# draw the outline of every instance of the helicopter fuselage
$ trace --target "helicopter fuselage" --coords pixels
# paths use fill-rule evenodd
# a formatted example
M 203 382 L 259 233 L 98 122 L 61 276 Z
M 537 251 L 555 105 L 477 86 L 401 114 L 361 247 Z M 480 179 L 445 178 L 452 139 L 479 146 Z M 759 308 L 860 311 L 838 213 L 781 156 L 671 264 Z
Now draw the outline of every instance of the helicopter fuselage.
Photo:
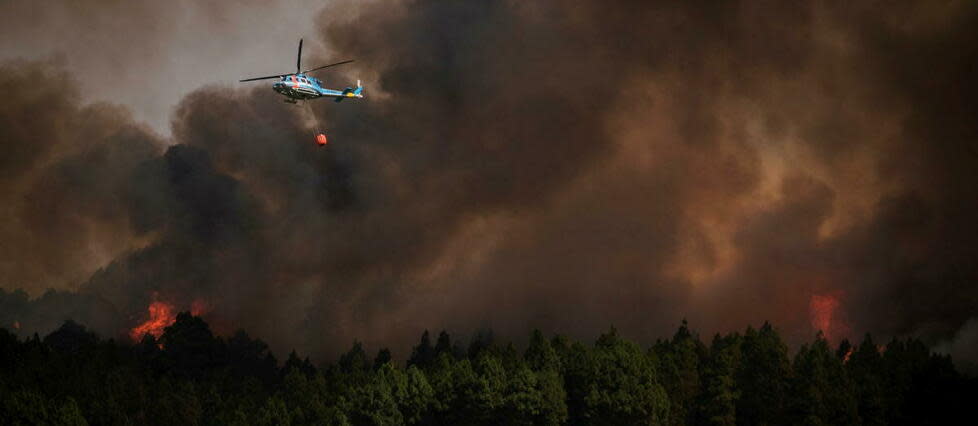
M 363 98 L 362 87 L 359 83 L 356 88 L 347 87 L 345 90 L 338 90 L 323 88 L 321 80 L 302 74 L 295 74 L 282 77 L 272 85 L 273 90 L 285 96 L 289 99 L 293 101 L 314 99 L 322 97 L 329 97 L 334 98 L 338 102 L 346 98 Z

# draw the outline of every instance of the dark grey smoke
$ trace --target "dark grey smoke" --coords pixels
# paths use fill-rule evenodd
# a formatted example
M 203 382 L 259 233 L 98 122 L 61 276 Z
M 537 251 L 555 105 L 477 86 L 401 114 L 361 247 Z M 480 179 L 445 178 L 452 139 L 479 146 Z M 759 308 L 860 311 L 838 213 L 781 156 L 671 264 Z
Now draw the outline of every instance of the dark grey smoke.
M 335 354 L 355 338 L 405 351 L 423 328 L 466 332 L 486 326 L 516 339 L 532 326 L 589 337 L 613 323 L 626 334 L 646 340 L 662 335 L 684 317 L 707 334 L 771 320 L 796 342 L 813 335 L 813 296 L 836 298 L 829 337 L 918 334 L 934 342 L 951 341 L 978 312 L 976 123 L 978 5 L 901 2 L 882 8 L 847 3 L 767 2 L 680 3 L 590 2 L 564 3 L 414 1 L 401 3 L 333 2 L 319 17 L 322 39 L 335 53 L 308 61 L 356 58 L 355 67 L 322 75 L 333 88 L 363 77 L 368 97 L 361 102 L 311 104 L 332 139 L 328 148 L 316 148 L 302 109 L 284 104 L 267 88 L 204 87 L 184 98 L 173 113 L 173 141 L 163 141 L 132 123 L 118 107 L 81 105 L 64 76 L 44 80 L 45 107 L 25 93 L 2 102 L 4 201 L 2 287 L 39 289 L 59 280 L 76 280 L 78 297 L 111 307 L 95 313 L 6 293 L 3 324 L 22 317 L 23 329 L 50 329 L 55 321 L 30 318 L 72 316 L 106 334 L 119 334 L 141 320 L 154 297 L 184 309 L 203 299 L 218 330 L 244 327 L 282 351 L 292 348 L 319 356 Z M 36 64 L 8 64 L 0 74 L 5 87 L 23 85 L 32 69 L 59 75 L 58 69 Z M 107 265 L 89 278 L 76 276 L 91 264 Z M 953 343 L 953 352 L 974 354 L 967 344 Z M 89 306 L 62 294 L 65 306 Z

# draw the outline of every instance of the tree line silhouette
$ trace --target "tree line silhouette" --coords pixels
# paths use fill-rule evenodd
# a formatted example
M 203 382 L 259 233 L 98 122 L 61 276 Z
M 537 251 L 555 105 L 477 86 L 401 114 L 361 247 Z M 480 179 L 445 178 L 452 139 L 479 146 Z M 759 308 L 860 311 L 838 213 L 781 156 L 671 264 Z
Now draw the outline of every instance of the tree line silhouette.
M 883 347 L 867 335 L 857 346 L 845 341 L 833 349 L 821 334 L 792 355 L 772 325 L 714 337 L 707 345 L 683 322 L 674 335 L 645 349 L 621 336 L 613 328 L 589 345 L 559 335 L 549 338 L 534 330 L 525 351 L 495 340 L 491 332 L 479 332 L 464 346 L 442 331 L 433 342 L 426 330 L 404 366 L 392 360 L 391 351 L 383 349 L 371 358 L 357 342 L 335 362 L 317 366 L 293 351 L 281 366 L 265 344 L 241 331 L 227 338 L 216 337 L 202 319 L 182 312 L 158 339 L 148 334 L 135 346 L 100 338 L 71 320 L 41 340 L 37 335 L 22 341 L 6 329 L 0 331 L 0 423 L 14 425 L 54 424 L 141 425 L 564 425 L 895 425 L 954 424 L 978 398 L 976 379 L 958 373 L 948 356 L 935 354 L 917 339 L 893 339 Z

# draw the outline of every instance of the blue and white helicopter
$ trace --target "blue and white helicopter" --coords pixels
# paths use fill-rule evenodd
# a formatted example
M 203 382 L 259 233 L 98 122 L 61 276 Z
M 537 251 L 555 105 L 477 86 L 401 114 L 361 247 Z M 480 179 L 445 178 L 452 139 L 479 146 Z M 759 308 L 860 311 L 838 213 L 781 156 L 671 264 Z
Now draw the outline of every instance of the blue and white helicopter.
M 327 97 L 335 98 L 334 102 L 339 102 L 346 98 L 363 98 L 363 88 L 358 79 L 356 88 L 346 87 L 343 91 L 325 88 L 321 80 L 307 75 L 307 73 L 338 65 L 355 62 L 351 60 L 339 62 L 302 71 L 301 66 L 302 39 L 300 39 L 297 58 L 297 68 L 295 73 L 284 74 L 244 79 L 238 82 L 244 82 L 271 79 L 281 79 L 272 85 L 273 90 L 285 96 L 285 102 L 295 104 L 300 100 L 306 100 Z

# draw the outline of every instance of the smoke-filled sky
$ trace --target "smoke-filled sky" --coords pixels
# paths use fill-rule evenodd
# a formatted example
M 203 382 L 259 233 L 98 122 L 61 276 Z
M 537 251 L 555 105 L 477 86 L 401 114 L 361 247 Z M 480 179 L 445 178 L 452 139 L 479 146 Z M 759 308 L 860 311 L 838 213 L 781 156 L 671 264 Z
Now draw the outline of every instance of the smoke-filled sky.
M 145 318 L 154 299 L 188 310 L 196 302 L 219 333 L 242 327 L 283 353 L 292 348 L 319 357 L 334 356 L 357 338 L 373 349 L 385 344 L 404 356 L 424 328 L 466 334 L 483 327 L 519 341 L 532 328 L 590 338 L 613 324 L 627 336 L 647 342 L 670 333 L 683 317 L 707 335 L 771 321 L 794 343 L 810 339 L 819 327 L 832 339 L 914 334 L 965 360 L 978 360 L 978 49 L 978 3 L 963 1 L 832 2 L 786 1 L 669 2 L 337 1 L 296 3 L 245 1 L 208 6 L 159 2 L 6 2 L 0 5 L 0 283 L 0 322 L 17 323 L 21 332 L 48 331 L 70 316 L 108 336 L 121 336 Z M 236 79 L 291 71 L 298 37 L 306 37 L 305 65 L 355 58 L 355 63 L 320 74 L 330 88 L 363 79 L 366 98 L 340 103 L 312 101 L 307 108 L 284 104 L 265 82 L 238 84 Z M 313 142 L 316 121 L 329 132 L 330 144 L 321 149 Z

